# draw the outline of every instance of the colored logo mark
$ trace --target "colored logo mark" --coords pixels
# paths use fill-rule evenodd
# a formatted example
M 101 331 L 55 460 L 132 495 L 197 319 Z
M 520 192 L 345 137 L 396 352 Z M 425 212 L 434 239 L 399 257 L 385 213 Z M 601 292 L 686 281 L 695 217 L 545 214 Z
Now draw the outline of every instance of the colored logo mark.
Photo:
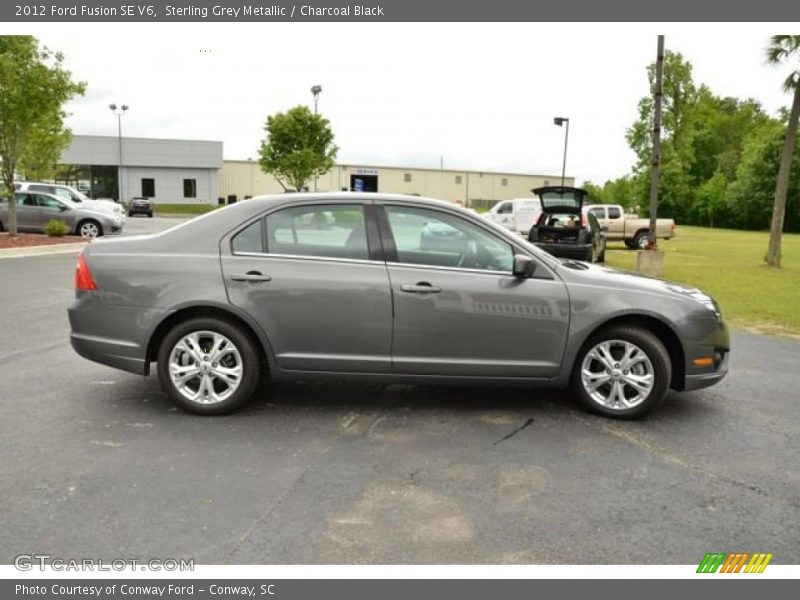
M 763 573 L 769 563 L 773 557 L 773 553 L 706 553 L 703 559 L 699 565 L 696 572 L 699 573 Z

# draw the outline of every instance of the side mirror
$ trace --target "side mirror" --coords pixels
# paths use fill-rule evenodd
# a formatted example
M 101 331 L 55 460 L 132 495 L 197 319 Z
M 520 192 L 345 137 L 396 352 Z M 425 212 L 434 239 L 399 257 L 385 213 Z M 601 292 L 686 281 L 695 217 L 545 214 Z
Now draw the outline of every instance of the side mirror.
M 536 267 L 536 263 L 530 256 L 524 255 L 515 255 L 513 259 L 513 265 L 512 272 L 515 277 L 522 278 L 530 278 L 533 274 Z
M 59 210 L 60 212 L 64 212 L 70 209 L 66 206 L 62 204 L 59 205 Z

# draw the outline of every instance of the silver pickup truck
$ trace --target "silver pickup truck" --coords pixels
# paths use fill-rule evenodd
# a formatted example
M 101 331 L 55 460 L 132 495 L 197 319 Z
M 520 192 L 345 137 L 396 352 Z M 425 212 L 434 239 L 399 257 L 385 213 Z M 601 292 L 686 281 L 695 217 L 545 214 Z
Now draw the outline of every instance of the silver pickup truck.
M 611 241 L 623 241 L 628 248 L 643 248 L 647 247 L 650 225 L 649 219 L 625 214 L 621 205 L 612 204 L 583 205 L 583 211 L 594 215 L 602 228 L 606 231 L 606 240 Z M 656 219 L 656 238 L 661 239 L 669 239 L 674 236 L 675 224 L 674 219 Z

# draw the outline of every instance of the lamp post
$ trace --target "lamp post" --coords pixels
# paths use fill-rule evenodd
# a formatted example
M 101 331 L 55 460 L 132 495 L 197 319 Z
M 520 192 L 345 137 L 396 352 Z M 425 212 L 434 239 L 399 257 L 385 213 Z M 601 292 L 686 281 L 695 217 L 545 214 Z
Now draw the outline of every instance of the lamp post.
M 569 118 L 563 117 L 558 117 L 554 118 L 554 125 L 562 126 L 566 123 L 564 150 L 563 160 L 562 167 L 561 186 L 563 187 L 565 182 L 565 172 L 567 153 L 568 142 L 569 128 Z
M 129 106 L 124 104 L 118 107 L 117 105 L 113 103 L 109 105 L 109 109 L 118 117 L 118 188 L 118 201 L 123 205 L 122 168 L 123 163 L 122 150 L 121 118 L 129 108 Z
M 316 116 L 318 113 L 318 99 L 323 87 L 319 85 L 313 85 L 310 90 L 314 98 L 314 115 Z M 318 191 L 317 182 L 318 180 L 317 175 L 315 172 L 314 181 L 314 192 Z

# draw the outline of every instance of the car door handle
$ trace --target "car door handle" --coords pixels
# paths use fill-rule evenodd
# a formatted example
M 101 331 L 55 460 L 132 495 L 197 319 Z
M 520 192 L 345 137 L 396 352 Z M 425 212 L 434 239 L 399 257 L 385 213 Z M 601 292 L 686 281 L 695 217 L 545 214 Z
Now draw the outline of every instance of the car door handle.
M 425 294 L 428 293 L 437 293 L 441 292 L 441 288 L 436 286 L 432 286 L 429 282 L 420 282 L 416 284 L 404 284 L 400 286 L 401 291 L 411 293 Z
M 233 281 L 252 282 L 267 282 L 272 280 L 271 276 L 263 274 L 257 271 L 250 271 L 243 274 L 234 274 L 230 277 Z

